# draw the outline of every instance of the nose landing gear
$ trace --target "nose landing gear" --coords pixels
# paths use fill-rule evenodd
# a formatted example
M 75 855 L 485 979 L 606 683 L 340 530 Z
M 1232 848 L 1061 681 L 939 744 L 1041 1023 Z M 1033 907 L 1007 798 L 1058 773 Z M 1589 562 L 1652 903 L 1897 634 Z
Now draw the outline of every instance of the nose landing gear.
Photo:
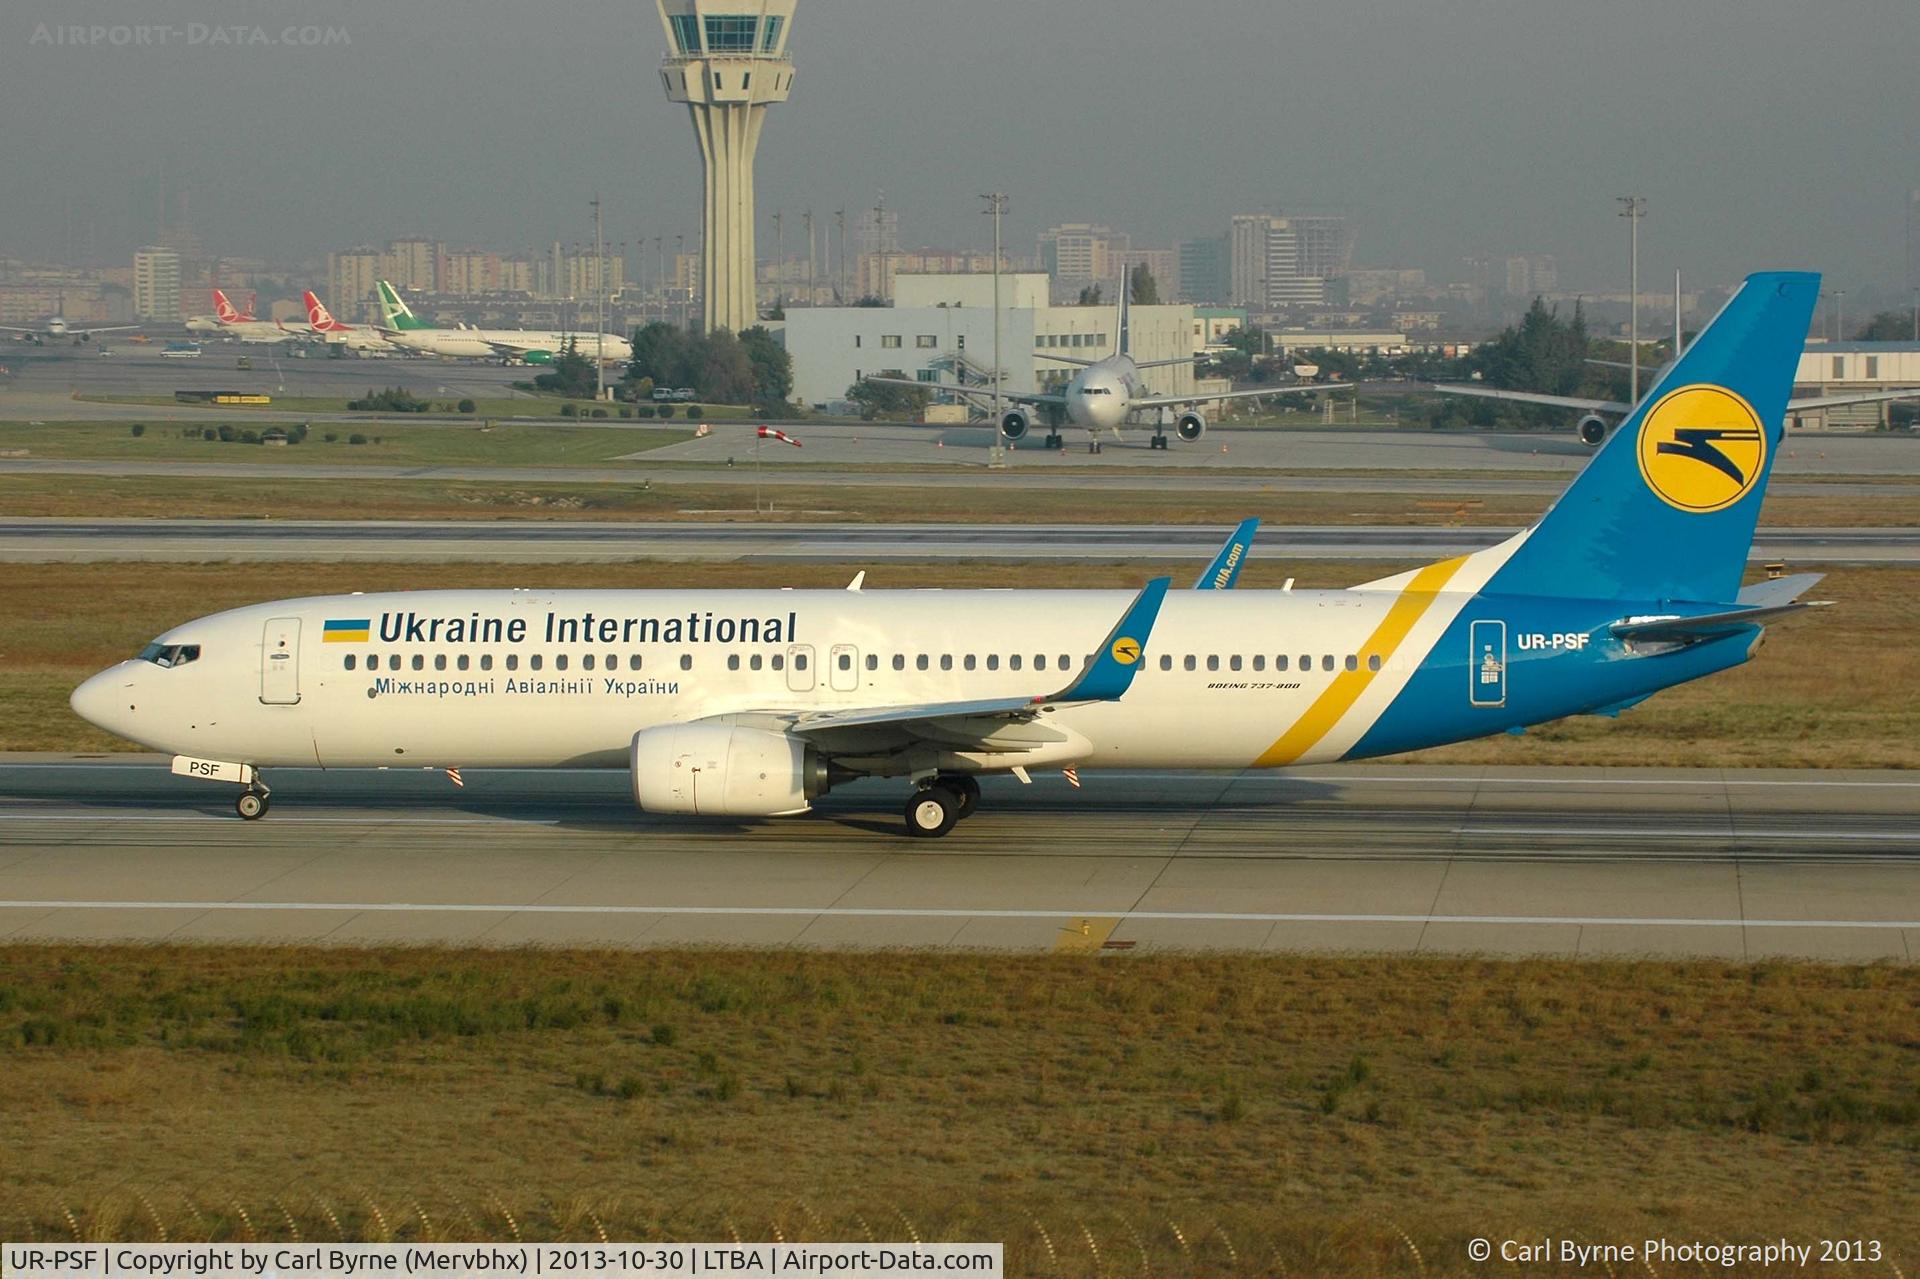
M 236 812 L 242 819 L 250 821 L 257 820 L 266 814 L 270 805 L 270 791 L 256 773 L 248 788 L 239 795 L 235 803 Z

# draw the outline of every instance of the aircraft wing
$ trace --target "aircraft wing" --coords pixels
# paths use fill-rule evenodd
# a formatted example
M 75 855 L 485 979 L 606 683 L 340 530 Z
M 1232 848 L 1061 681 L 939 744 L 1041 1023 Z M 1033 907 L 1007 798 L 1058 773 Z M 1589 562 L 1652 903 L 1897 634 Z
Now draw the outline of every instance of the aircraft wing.
M 1788 410 L 1830 407 L 1863 403 L 1871 403 L 1907 399 L 1920 399 L 1920 386 L 1886 391 L 1851 393 L 1790 399 L 1787 406 Z
M 37 334 L 42 332 L 43 330 L 36 328 L 29 328 L 13 326 L 0 325 L 0 331 L 8 332 Z
M 906 386 L 931 391 L 945 391 L 973 396 L 992 397 L 994 393 L 991 388 L 940 382 L 924 382 L 909 379 L 868 376 L 861 380 L 882 384 Z M 1066 404 L 1066 396 L 1044 393 L 1016 393 L 1002 390 L 999 399 L 1014 403 L 1041 404 Z
M 77 326 L 69 326 L 70 332 L 83 333 L 87 335 L 120 331 L 129 331 L 143 326 L 136 324 L 128 325 L 96 326 L 81 325 Z
M 1141 397 L 1130 402 L 1130 408 L 1176 407 L 1230 400 L 1257 398 L 1296 393 L 1322 393 L 1353 389 L 1352 383 L 1334 384 L 1308 384 L 1236 391 Z
M 1606 401 L 1482 387 L 1474 387 L 1457 384 L 1432 384 L 1424 389 L 1440 393 L 1618 414 L 1630 414 L 1635 406 L 1622 402 Z
M 1082 367 L 1090 367 L 1099 361 L 1059 355 L 1044 351 L 1035 351 L 1036 357 Z
M 852 730 L 894 730 L 884 735 L 896 743 L 927 742 L 954 748 L 1018 754 L 1067 739 L 1066 735 L 1034 722 L 1046 711 L 1057 706 L 1117 700 L 1128 690 L 1145 657 L 1147 641 L 1171 582 L 1163 576 L 1148 583 L 1134 598 L 1093 655 L 1093 661 L 1066 686 L 1054 692 L 1027 696 L 802 712 L 791 717 L 789 731 L 802 736 L 845 736 Z

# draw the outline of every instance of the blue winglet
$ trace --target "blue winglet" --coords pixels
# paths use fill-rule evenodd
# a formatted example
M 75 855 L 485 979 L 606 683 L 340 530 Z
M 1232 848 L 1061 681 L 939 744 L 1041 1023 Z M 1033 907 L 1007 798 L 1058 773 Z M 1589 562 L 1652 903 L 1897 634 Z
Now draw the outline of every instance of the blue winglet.
M 1118 699 L 1126 692 L 1145 659 L 1148 639 L 1171 582 L 1170 577 L 1151 580 L 1139 593 L 1096 651 L 1093 662 L 1072 685 L 1043 701 L 1104 701 Z
M 1195 582 L 1193 590 L 1228 590 L 1235 586 L 1246 559 L 1259 524 L 1259 520 L 1256 516 L 1240 523 Z

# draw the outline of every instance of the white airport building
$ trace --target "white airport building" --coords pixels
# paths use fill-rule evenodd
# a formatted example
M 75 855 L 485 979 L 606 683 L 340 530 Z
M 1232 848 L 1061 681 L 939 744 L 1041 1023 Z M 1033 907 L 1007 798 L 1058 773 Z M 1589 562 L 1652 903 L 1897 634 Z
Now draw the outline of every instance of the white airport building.
M 785 343 L 793 362 L 796 399 L 811 406 L 843 402 L 849 387 L 862 378 L 892 371 L 927 382 L 962 382 L 987 387 L 994 361 L 993 278 L 990 274 L 899 275 L 894 307 L 795 308 L 786 312 Z M 1048 350 L 1085 361 L 1113 354 L 1117 337 L 1117 307 L 1049 305 L 1049 277 L 1043 273 L 1006 273 L 1000 277 L 1003 390 L 1013 393 L 1037 391 L 1070 378 L 1076 367 L 1040 358 Z M 1183 363 L 1142 371 L 1149 388 L 1162 395 L 1194 391 L 1193 365 L 1184 359 L 1194 354 L 1194 311 L 1187 304 L 1132 307 L 1132 355 L 1141 362 L 1179 358 Z
M 1801 355 L 1795 378 L 1795 395 L 1820 396 L 1920 387 L 1920 342 L 1852 342 L 1810 342 Z M 1794 430 L 1856 430 L 1883 427 L 1889 423 L 1892 403 L 1882 401 L 1811 410 L 1793 415 L 1788 424 Z

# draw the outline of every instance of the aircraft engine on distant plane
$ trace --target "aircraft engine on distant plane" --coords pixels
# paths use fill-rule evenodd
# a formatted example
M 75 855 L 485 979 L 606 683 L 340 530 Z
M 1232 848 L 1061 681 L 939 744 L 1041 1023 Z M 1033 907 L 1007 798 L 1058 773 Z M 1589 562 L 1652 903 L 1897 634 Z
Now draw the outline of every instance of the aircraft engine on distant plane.
M 1017 441 L 1027 436 L 1031 423 L 1028 414 L 1020 409 L 1012 409 L 1003 415 L 1000 425 L 1002 435 L 1009 440 Z
M 555 358 L 551 351 L 538 349 L 532 349 L 523 353 L 520 358 L 527 364 L 551 364 Z
M 1579 438 L 1584 445 L 1596 448 L 1604 442 L 1609 432 L 1608 422 L 1596 415 L 1588 415 L 1579 420 L 1577 428 Z
M 829 770 L 813 746 L 789 734 L 727 723 L 688 723 L 654 727 L 635 733 L 630 750 L 631 784 L 636 805 L 647 812 L 696 814 L 710 816 L 772 816 L 806 812 L 812 800 L 830 789 Z
M 1188 410 L 1177 417 L 1175 424 L 1176 433 L 1182 441 L 1190 443 L 1198 441 L 1205 433 L 1208 425 L 1204 416 L 1196 410 Z

